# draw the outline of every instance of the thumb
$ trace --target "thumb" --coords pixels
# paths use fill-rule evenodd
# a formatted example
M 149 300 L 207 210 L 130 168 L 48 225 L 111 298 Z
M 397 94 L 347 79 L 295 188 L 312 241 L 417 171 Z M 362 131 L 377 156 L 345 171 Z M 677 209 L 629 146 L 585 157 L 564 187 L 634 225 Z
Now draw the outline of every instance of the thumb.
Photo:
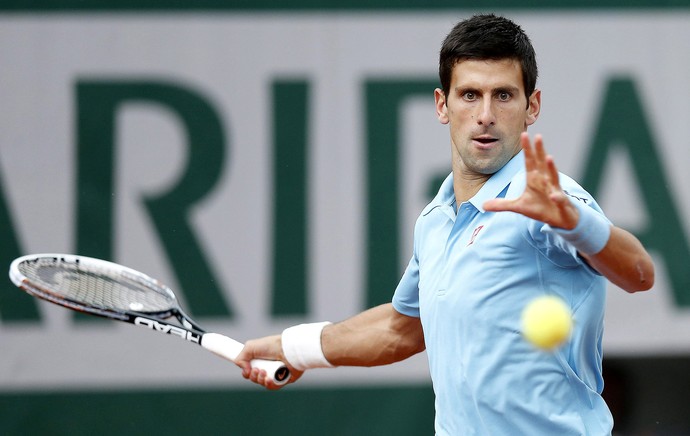
M 514 211 L 515 209 L 513 205 L 515 200 L 500 199 L 496 198 L 494 199 L 490 199 L 483 203 L 483 208 L 487 211 L 491 211 L 495 212 L 502 211 Z

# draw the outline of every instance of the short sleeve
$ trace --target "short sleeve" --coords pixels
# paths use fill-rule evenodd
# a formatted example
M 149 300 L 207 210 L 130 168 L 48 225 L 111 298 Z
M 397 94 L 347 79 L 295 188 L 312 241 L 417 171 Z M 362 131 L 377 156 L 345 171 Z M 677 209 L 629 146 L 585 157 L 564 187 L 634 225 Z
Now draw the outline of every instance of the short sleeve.
M 420 317 L 419 304 L 419 265 L 416 256 L 413 255 L 394 293 L 392 301 L 393 307 L 401 314 L 413 317 Z

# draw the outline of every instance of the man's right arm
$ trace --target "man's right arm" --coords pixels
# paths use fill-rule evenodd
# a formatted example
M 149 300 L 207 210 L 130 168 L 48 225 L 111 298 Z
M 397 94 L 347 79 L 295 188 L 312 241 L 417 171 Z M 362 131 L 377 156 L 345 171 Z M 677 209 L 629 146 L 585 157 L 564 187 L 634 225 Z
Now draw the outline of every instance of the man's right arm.
M 372 308 L 342 322 L 328 325 L 321 331 L 321 347 L 325 358 L 332 366 L 360 366 L 369 367 L 389 364 L 403 360 L 425 349 L 422 327 L 419 318 L 406 316 L 398 312 L 389 303 Z M 270 389 L 278 388 L 265 378 L 265 372 L 250 368 L 249 361 L 256 358 L 275 360 L 281 360 L 287 363 L 292 372 L 291 382 L 296 381 L 303 373 L 291 366 L 285 357 L 280 335 L 248 341 L 235 362 L 243 369 L 243 376 Z
M 420 318 L 406 316 L 397 312 L 389 302 L 373 308 L 359 314 L 343 322 L 327 326 L 322 333 L 322 347 L 327 360 L 335 366 L 379 366 L 401 361 L 424 350 L 425 346 Z

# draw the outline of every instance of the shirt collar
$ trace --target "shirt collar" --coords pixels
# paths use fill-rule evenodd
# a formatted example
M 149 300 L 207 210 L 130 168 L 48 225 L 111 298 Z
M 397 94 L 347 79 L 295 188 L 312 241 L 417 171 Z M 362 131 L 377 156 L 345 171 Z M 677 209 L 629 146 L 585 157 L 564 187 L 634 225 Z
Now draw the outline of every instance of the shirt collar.
M 520 171 L 524 169 L 524 152 L 522 150 L 516 155 L 498 171 L 491 176 L 482 187 L 469 201 L 473 206 L 481 212 L 485 212 L 483 205 L 485 201 L 495 198 L 508 186 L 515 175 Z
M 492 175 L 477 193 L 469 201 L 476 209 L 483 213 L 484 212 L 483 203 L 488 200 L 498 197 L 499 195 L 511 181 L 518 172 L 524 169 L 524 152 L 522 150 L 516 155 L 498 171 Z M 453 176 L 452 171 L 442 184 L 437 195 L 427 207 L 423 210 L 422 214 L 426 215 L 439 206 L 451 219 L 455 220 L 455 199 L 453 183 Z

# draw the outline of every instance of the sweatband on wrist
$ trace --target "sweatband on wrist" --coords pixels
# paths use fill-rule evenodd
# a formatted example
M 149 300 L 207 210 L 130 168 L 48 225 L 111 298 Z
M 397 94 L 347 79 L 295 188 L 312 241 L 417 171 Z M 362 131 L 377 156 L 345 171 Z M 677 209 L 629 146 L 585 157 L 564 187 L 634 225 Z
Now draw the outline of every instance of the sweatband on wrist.
M 327 325 L 332 323 L 329 322 L 302 324 L 287 328 L 283 331 L 281 339 L 282 343 L 283 353 L 288 363 L 296 369 L 302 371 L 313 368 L 334 367 L 325 357 L 321 345 L 321 335 L 323 328 Z
M 573 199 L 572 204 L 578 209 L 579 219 L 576 227 L 570 230 L 554 227 L 550 227 L 552 231 L 564 239 L 576 248 L 578 252 L 587 255 L 593 255 L 599 253 L 606 245 L 610 236 L 611 228 L 610 222 L 601 214 L 579 201 Z

